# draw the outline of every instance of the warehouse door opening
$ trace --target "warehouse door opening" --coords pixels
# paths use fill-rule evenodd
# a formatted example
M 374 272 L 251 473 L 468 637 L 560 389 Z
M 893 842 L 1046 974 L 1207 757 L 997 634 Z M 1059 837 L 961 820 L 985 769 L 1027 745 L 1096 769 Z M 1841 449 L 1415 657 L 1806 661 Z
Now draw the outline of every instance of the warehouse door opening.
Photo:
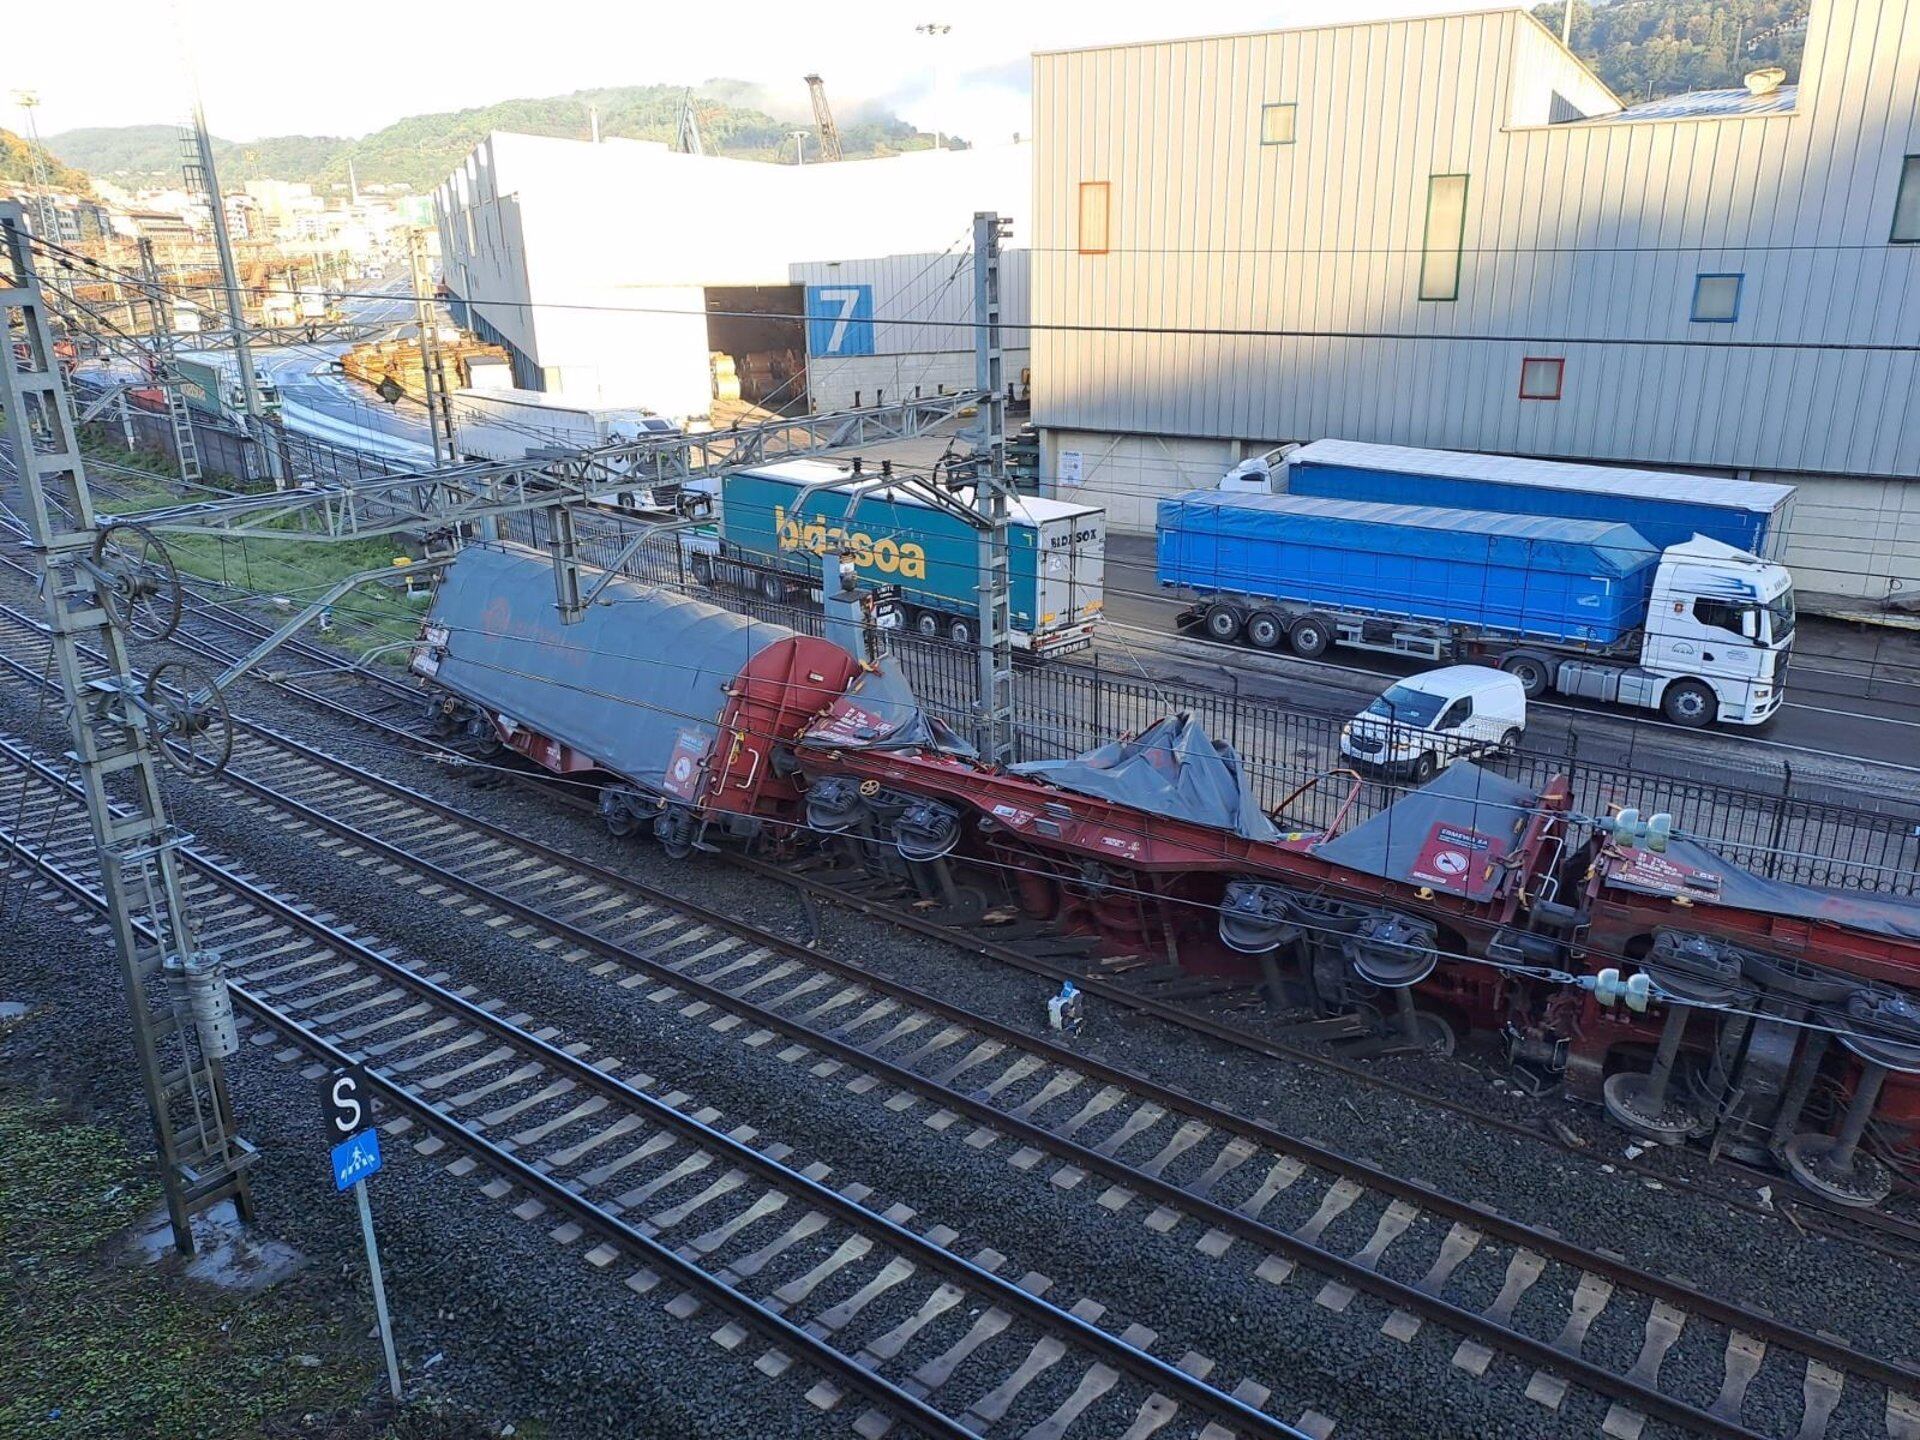
M 715 423 L 751 417 L 754 410 L 787 415 L 805 414 L 808 405 L 804 287 L 797 285 L 706 287 L 708 341 L 714 368 Z

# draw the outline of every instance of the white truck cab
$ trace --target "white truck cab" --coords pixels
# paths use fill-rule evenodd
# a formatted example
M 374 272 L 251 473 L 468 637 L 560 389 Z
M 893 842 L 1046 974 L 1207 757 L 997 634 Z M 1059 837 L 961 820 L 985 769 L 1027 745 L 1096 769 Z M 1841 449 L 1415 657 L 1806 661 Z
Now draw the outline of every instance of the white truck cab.
M 1625 669 L 1572 658 L 1558 663 L 1554 688 L 1568 695 L 1659 709 L 1670 722 L 1690 727 L 1715 722 L 1752 726 L 1768 720 L 1780 706 L 1796 618 L 1793 580 L 1786 568 L 1705 536 L 1665 549 L 1655 575 L 1638 665 Z
M 1500 669 L 1478 665 L 1455 665 L 1433 670 L 1394 683 L 1342 729 L 1340 753 L 1363 770 L 1406 776 L 1423 784 L 1455 760 L 1512 750 L 1523 737 L 1527 721 L 1525 694 L 1518 679 Z

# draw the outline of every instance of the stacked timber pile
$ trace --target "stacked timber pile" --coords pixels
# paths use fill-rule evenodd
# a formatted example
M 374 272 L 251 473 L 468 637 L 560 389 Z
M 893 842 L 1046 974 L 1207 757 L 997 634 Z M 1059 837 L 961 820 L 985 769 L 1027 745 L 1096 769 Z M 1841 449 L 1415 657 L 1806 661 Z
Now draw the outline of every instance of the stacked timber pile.
M 409 394 L 419 396 L 425 393 L 424 368 L 417 336 L 363 343 L 352 347 L 341 358 L 342 369 L 350 377 L 377 388 L 388 377 Z M 493 360 L 505 365 L 510 360 L 504 348 L 464 338 L 439 341 L 439 353 L 450 384 L 464 388 L 471 383 L 470 364 L 480 360 Z

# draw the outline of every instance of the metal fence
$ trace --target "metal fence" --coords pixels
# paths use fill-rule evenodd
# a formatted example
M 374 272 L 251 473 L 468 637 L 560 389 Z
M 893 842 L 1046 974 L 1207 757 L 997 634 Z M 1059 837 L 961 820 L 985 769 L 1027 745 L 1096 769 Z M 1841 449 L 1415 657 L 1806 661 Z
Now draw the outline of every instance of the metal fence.
M 288 481 L 301 484 L 338 485 L 407 473 L 409 467 L 275 426 L 270 435 L 281 454 Z M 271 477 L 262 445 L 236 429 L 195 413 L 190 419 L 203 473 L 216 480 L 225 479 L 244 489 L 266 484 Z M 125 420 L 139 449 L 164 455 L 177 464 L 178 458 L 171 421 L 165 414 L 129 407 Z M 118 442 L 126 434 L 121 416 L 113 415 L 90 422 L 96 437 Z
M 1676 827 L 1759 874 L 1802 883 L 1897 895 L 1920 894 L 1920 803 L 1890 796 L 1877 809 L 1798 794 L 1792 769 L 1782 764 L 1763 783 L 1745 787 L 1626 770 L 1579 760 L 1575 740 L 1562 752 L 1528 749 L 1490 761 L 1490 767 L 1537 792 L 1558 775 L 1569 779 L 1575 815 L 1601 818 L 1621 808 L 1673 815 Z M 1340 719 L 1252 698 L 1116 672 L 1095 656 L 1015 668 L 1014 697 L 1018 759 L 1039 760 L 1074 754 L 1140 729 L 1171 712 L 1192 711 L 1215 739 L 1233 745 L 1264 807 L 1284 806 L 1282 822 L 1308 829 L 1324 827 L 1346 806 L 1348 825 L 1380 812 L 1406 787 L 1372 779 L 1355 782 L 1339 752 Z M 975 670 L 972 649 L 912 635 L 895 635 L 891 646 L 927 710 L 965 734 L 970 729 Z M 756 595 L 708 590 L 693 582 L 676 536 L 662 534 L 650 540 L 620 568 L 645 583 L 676 589 L 805 633 L 822 634 L 824 617 L 815 609 L 774 602 Z M 575 528 L 582 560 L 605 568 L 642 523 L 608 510 L 579 513 Z M 504 522 L 505 537 L 545 548 L 546 516 L 529 511 Z

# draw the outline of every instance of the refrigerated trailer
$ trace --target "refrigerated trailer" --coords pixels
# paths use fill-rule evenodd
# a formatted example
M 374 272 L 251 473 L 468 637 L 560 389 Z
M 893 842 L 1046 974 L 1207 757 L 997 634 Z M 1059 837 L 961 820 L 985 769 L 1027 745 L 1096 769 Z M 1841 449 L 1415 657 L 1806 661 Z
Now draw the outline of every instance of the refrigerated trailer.
M 1395 504 L 1429 505 L 1486 512 L 1606 521 L 1630 525 L 1660 549 L 1684 543 L 1698 534 L 1765 559 L 1779 560 L 1787 540 L 1795 491 L 1790 485 L 1515 457 L 1322 439 L 1289 451 L 1275 490 L 1294 495 Z
M 721 483 L 717 519 L 704 535 L 690 535 L 683 543 L 696 577 L 790 603 L 817 594 L 821 555 L 847 550 L 861 579 L 899 588 L 909 628 L 922 635 L 972 643 L 978 623 L 978 534 L 970 525 L 897 486 L 870 490 L 854 501 L 848 488 L 817 489 L 797 504 L 805 487 L 824 481 L 854 482 L 860 478 L 838 465 L 804 459 L 729 473 Z M 1040 657 L 1087 647 L 1104 608 L 1105 513 L 1100 507 L 1018 496 L 1012 501 L 1009 531 L 1010 619 L 1015 647 Z

